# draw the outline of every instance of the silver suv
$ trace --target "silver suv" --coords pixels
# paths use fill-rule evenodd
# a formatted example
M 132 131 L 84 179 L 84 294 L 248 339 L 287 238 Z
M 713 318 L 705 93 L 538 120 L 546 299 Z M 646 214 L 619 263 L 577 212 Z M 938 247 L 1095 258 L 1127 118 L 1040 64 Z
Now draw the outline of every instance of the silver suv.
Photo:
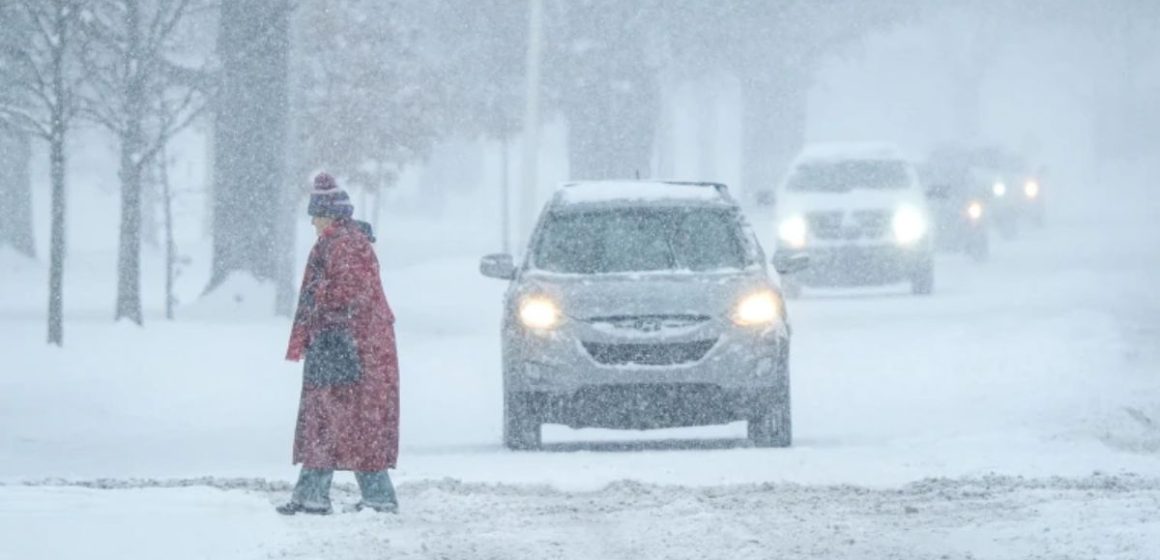
M 565 183 L 543 210 L 522 263 L 517 266 L 510 254 L 484 256 L 480 271 L 486 276 L 510 281 L 502 324 L 504 393 L 504 443 L 511 449 L 540 448 L 542 423 L 557 423 L 579 428 L 651 429 L 748 421 L 750 437 L 756 446 L 789 446 L 792 440 L 789 367 L 790 331 L 783 297 L 751 228 L 724 184 L 627 181 Z M 805 255 L 783 257 L 776 268 L 783 274 L 806 267 Z

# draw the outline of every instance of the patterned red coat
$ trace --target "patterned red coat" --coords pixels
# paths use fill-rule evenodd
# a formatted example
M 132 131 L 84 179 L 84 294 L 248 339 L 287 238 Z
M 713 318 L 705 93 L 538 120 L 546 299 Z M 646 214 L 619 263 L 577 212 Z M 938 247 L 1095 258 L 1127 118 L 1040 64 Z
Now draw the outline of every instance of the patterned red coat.
M 382 289 L 379 265 L 369 238 L 351 220 L 341 220 L 325 230 L 311 252 L 302 286 L 301 296 L 290 339 L 287 360 L 302 361 L 312 338 L 326 326 L 347 325 L 355 339 L 361 364 L 361 379 L 348 386 L 318 387 L 304 386 L 302 391 L 292 461 L 307 468 L 373 472 L 395 467 L 398 453 L 399 377 L 393 314 Z

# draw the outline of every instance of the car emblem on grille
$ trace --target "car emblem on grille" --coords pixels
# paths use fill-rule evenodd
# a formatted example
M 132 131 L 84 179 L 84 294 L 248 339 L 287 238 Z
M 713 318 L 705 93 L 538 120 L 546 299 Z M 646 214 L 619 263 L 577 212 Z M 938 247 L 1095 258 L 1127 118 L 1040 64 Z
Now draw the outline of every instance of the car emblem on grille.
M 657 332 L 661 330 L 663 325 L 661 320 L 656 318 L 647 318 L 644 317 L 635 319 L 632 323 L 632 328 L 639 331 L 652 333 L 653 332 Z

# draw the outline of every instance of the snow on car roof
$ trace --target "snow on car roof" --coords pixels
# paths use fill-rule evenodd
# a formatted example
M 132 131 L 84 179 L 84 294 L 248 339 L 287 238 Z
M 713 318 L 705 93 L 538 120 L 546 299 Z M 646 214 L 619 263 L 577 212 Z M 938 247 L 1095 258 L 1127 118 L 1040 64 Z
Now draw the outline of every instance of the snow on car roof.
M 799 163 L 851 159 L 877 159 L 910 160 L 897 146 L 888 143 L 866 142 L 829 142 L 827 143 L 816 143 L 808 145 L 802 150 L 797 159 Z
M 699 183 L 656 181 L 592 181 L 584 182 L 565 183 L 560 189 L 558 201 L 564 204 L 652 201 L 726 202 L 727 198 L 723 195 L 724 185 L 713 183 Z

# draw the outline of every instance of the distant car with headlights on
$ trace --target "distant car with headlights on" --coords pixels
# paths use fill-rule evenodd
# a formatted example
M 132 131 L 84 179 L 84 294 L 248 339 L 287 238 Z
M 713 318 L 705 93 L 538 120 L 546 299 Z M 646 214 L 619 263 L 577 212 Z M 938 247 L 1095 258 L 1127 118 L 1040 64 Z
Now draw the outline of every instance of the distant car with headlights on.
M 794 294 L 801 286 L 832 287 L 868 286 L 908 281 L 914 294 L 931 294 L 934 287 L 934 249 L 930 210 L 914 165 L 893 146 L 875 144 L 810 145 L 796 158 L 777 193 L 777 256 L 805 252 L 810 256 L 809 269 L 793 277 L 788 292 Z
M 776 273 L 771 272 L 755 235 L 728 189 L 722 184 L 643 181 L 569 183 L 561 187 L 542 212 L 520 264 L 507 254 L 485 256 L 479 268 L 485 276 L 510 281 L 502 318 L 503 441 L 511 449 L 539 449 L 542 423 L 559 423 L 575 428 L 651 429 L 748 421 L 748 435 L 757 447 L 788 446 L 792 440 L 789 363 L 790 327 Z M 806 267 L 809 259 L 793 254 L 780 260 L 777 269 L 784 274 Z
M 1029 222 L 1034 225 L 1042 225 L 1043 217 L 1043 193 L 1039 174 L 1031 172 L 1023 157 L 1000 147 L 988 146 L 976 150 L 973 156 L 974 168 L 982 180 L 988 185 L 990 216 L 989 222 L 1004 239 L 1012 239 L 1017 237 L 1023 222 Z
M 922 181 L 926 187 L 933 223 L 936 250 L 966 254 L 980 263 L 988 258 L 990 248 L 987 205 L 991 198 L 990 185 L 981 180 L 973 168 L 971 154 L 967 151 L 954 148 L 942 148 L 931 153 L 922 168 Z

